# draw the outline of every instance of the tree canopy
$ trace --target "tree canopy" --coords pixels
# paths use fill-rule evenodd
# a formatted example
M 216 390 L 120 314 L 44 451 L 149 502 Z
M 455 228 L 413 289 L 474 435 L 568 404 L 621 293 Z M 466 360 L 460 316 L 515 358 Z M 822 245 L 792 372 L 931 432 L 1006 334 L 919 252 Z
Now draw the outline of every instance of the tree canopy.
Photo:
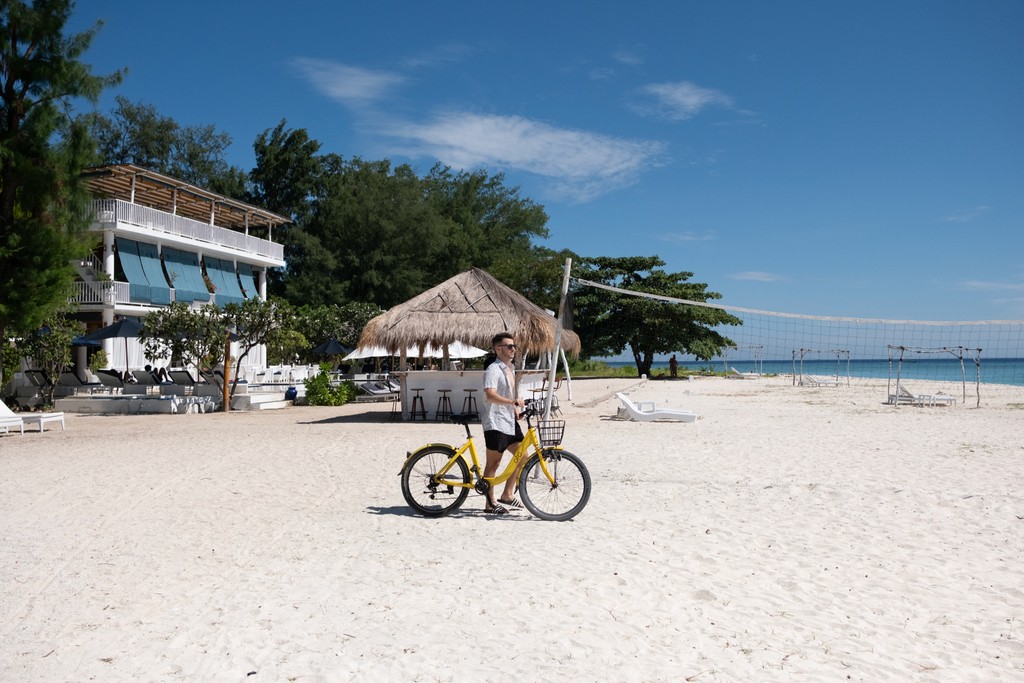
M 583 285 L 574 290 L 574 323 L 586 354 L 590 356 L 613 356 L 629 349 L 636 364 L 638 375 L 650 374 L 655 354 L 677 352 L 690 354 L 707 361 L 734 343 L 715 328 L 725 325 L 741 325 L 742 321 L 720 309 L 675 303 L 617 293 Z M 720 299 L 721 295 L 708 289 L 708 284 L 688 281 L 694 276 L 691 272 L 668 273 L 659 267 L 666 265 L 659 257 L 582 258 L 574 274 L 579 278 L 631 290 L 698 302 Z
M 93 146 L 83 124 L 73 116 L 73 101 L 79 98 L 95 102 L 103 89 L 120 81 L 121 72 L 106 76 L 94 76 L 89 65 L 79 61 L 102 24 L 80 34 L 64 37 L 63 32 L 73 4 L 70 0 L 37 0 L 31 4 L 17 0 L 0 2 L 0 339 L 6 339 L 11 332 L 32 330 L 66 304 L 73 275 L 70 259 L 86 254 L 91 244 L 84 206 L 89 197 L 79 174 L 93 159 Z
M 232 142 L 230 135 L 216 130 L 213 125 L 182 126 L 172 118 L 161 115 L 152 105 L 131 102 L 123 96 L 117 96 L 115 108 L 109 116 L 95 112 L 87 118 L 91 134 L 97 142 L 99 156 L 105 164 L 134 164 L 227 196 L 244 200 L 247 190 L 248 174 L 242 169 L 230 166 L 225 159 L 225 152 Z

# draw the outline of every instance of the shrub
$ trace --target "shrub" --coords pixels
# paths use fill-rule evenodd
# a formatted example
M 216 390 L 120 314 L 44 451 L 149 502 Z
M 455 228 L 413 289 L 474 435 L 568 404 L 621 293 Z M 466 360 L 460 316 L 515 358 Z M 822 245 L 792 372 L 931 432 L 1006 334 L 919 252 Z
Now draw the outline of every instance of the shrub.
M 334 406 L 340 406 L 352 400 L 356 393 L 356 387 L 350 380 L 336 386 L 332 385 L 329 373 L 322 369 L 316 376 L 306 379 L 304 383 L 306 390 L 306 400 L 309 405 Z

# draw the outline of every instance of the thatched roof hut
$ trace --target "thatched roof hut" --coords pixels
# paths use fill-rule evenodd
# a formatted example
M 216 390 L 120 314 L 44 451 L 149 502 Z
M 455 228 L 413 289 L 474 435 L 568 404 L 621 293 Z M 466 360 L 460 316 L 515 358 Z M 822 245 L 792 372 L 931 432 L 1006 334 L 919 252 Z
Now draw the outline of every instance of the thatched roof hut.
M 492 337 L 498 332 L 508 331 L 514 334 L 522 355 L 549 352 L 553 349 L 557 319 L 481 269 L 473 268 L 438 285 L 374 318 L 366 325 L 359 339 L 359 346 L 380 345 L 397 354 L 398 350 L 428 343 L 441 348 L 455 341 L 489 349 Z M 562 336 L 562 349 L 576 356 L 580 350 L 580 339 L 574 332 L 566 330 Z

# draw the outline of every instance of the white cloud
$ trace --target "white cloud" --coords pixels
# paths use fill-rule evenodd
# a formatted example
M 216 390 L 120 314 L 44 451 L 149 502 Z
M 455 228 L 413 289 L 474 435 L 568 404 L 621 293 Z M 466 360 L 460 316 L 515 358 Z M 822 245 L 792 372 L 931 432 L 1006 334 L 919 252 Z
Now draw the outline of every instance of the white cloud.
M 293 64 L 313 87 L 324 95 L 350 107 L 366 106 L 382 98 L 387 92 L 405 81 L 404 77 L 393 72 L 372 70 L 316 59 L 299 58 L 292 61 Z
M 703 87 L 687 81 L 671 83 L 656 83 L 643 86 L 638 91 L 644 101 L 632 105 L 633 110 L 642 115 L 659 117 L 674 121 L 686 120 L 695 116 L 703 110 L 713 105 L 732 109 L 734 105 L 733 99 L 720 91 Z
M 403 123 L 392 125 L 387 134 L 411 142 L 418 153 L 432 156 L 455 168 L 498 167 L 531 173 L 553 180 L 552 189 L 579 201 L 585 201 L 610 190 L 632 184 L 642 171 L 657 163 L 657 158 L 663 151 L 663 144 L 652 141 L 622 139 L 584 131 L 560 128 L 541 122 L 517 116 L 488 115 L 463 112 L 450 112 L 424 123 Z
M 545 192 L 551 196 L 577 201 L 587 201 L 607 192 L 633 184 L 642 172 L 659 163 L 666 145 L 656 141 L 615 137 L 587 131 L 562 128 L 524 117 L 453 111 L 418 120 L 411 120 L 392 114 L 384 104 L 389 93 L 407 80 L 400 73 L 365 69 L 327 61 L 305 58 L 293 60 L 293 64 L 316 90 L 344 105 L 356 115 L 356 125 L 365 133 L 389 140 L 394 153 L 415 157 L 429 157 L 458 169 L 489 168 L 530 173 L 544 178 Z
M 768 272 L 756 271 L 745 271 L 730 275 L 729 278 L 735 280 L 752 281 L 769 283 L 776 282 L 785 282 L 790 279 L 785 276 Z
M 475 51 L 472 47 L 461 43 L 449 43 L 431 49 L 403 60 L 402 65 L 408 68 L 433 68 L 452 63 L 458 63 L 463 61 Z
M 1018 282 L 969 280 L 963 283 L 963 287 L 968 290 L 975 291 L 991 291 L 1014 292 L 1024 292 L 1024 282 Z
M 613 52 L 612 56 L 615 61 L 622 64 L 634 66 L 643 64 L 645 60 L 642 54 L 643 50 L 643 46 L 637 45 L 630 48 L 621 48 Z
M 944 217 L 941 221 L 948 222 L 967 223 L 973 221 L 990 211 L 991 207 L 984 205 L 980 205 L 961 212 Z
M 682 233 L 669 233 L 661 235 L 659 239 L 663 241 L 675 243 L 680 243 L 700 241 L 711 241 L 717 238 L 712 234 L 698 234 L 691 232 L 684 232 Z

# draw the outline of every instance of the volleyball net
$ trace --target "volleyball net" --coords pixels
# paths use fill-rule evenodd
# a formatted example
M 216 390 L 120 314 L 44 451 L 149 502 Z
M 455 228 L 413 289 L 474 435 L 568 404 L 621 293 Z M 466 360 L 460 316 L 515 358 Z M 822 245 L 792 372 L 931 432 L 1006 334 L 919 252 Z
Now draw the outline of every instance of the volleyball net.
M 1024 320 L 939 321 L 895 320 L 811 315 L 766 311 L 714 303 L 693 301 L 631 290 L 575 278 L 575 283 L 631 296 L 644 297 L 668 303 L 720 309 L 742 320 L 742 325 L 715 328 L 735 345 L 724 349 L 720 356 L 710 361 L 711 368 L 730 374 L 793 374 L 796 383 L 804 376 L 833 379 L 840 383 L 883 380 L 898 375 L 907 378 L 954 382 L 1007 384 L 1024 386 Z M 682 365 L 710 365 L 678 351 Z

